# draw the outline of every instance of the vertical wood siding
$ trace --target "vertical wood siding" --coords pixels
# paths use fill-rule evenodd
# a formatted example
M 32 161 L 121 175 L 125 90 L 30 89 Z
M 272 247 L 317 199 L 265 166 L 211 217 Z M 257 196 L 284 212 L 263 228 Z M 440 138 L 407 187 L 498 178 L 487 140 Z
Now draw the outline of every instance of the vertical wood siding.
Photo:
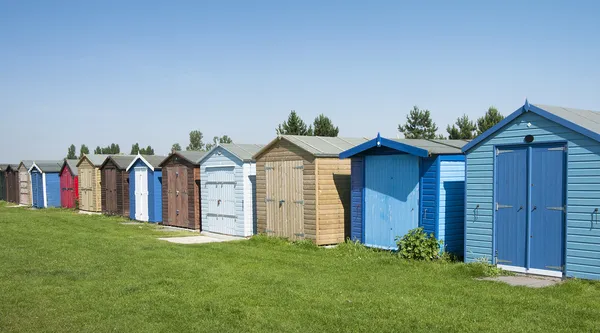
M 436 239 L 440 237 L 436 232 L 437 216 L 438 218 L 439 199 L 437 191 L 438 177 L 438 168 L 437 157 L 421 158 L 421 172 L 422 176 L 420 181 L 421 193 L 420 225 L 427 234 L 435 234 Z
M 45 173 L 46 179 L 46 185 L 47 207 L 61 207 L 60 186 L 60 177 L 58 172 L 54 172 L 52 173 Z
M 6 183 L 7 201 L 13 203 L 19 203 L 19 193 L 20 195 L 19 186 L 19 174 L 17 170 L 9 167 L 6 172 Z
M 354 156 L 351 160 L 351 234 L 350 232 L 352 241 L 358 241 L 363 242 L 362 233 L 363 224 L 362 217 L 362 210 L 364 183 L 364 158 L 361 156 Z
M 198 230 L 201 229 L 200 218 L 200 195 L 199 191 L 200 175 L 199 167 L 192 164 L 183 159 L 175 158 L 177 155 L 173 155 L 163 164 L 162 175 L 162 224 L 169 225 Z M 176 172 L 185 173 L 185 177 L 175 177 Z M 176 192 L 178 188 L 182 190 L 180 192 L 182 197 L 178 200 Z M 176 211 L 180 210 L 179 218 L 177 218 Z
M 101 174 L 100 169 L 94 166 L 85 158 L 79 165 L 78 169 L 79 179 L 80 207 L 81 210 L 93 212 L 101 212 L 102 210 L 101 180 Z
M 31 205 L 31 178 L 29 173 L 27 169 L 23 165 L 19 167 L 19 180 L 20 196 L 19 203 L 22 205 L 27 205 L 27 206 Z
M 317 244 L 322 245 L 335 244 L 346 241 L 344 240 L 350 237 L 350 223 L 351 207 L 350 203 L 351 171 L 351 161 L 348 159 L 330 158 L 318 158 L 316 171 L 317 179 L 317 219 L 318 223 L 317 238 Z
M 582 135 L 532 113 L 528 112 L 518 117 L 470 151 L 467 156 L 466 199 L 466 234 L 465 261 L 470 262 L 486 257 L 490 262 L 493 257 L 493 224 L 494 204 L 493 199 L 494 183 L 494 145 L 521 144 L 525 135 L 530 134 L 535 136 L 535 143 L 568 141 L 567 187 L 566 244 L 566 275 L 572 277 L 600 279 L 600 225 L 595 222 L 594 208 L 600 208 L 600 144 Z
M 304 216 L 304 238 L 310 239 L 317 243 L 317 234 L 316 221 L 317 217 L 316 210 L 315 162 L 315 158 L 303 150 L 283 139 L 276 143 L 267 151 L 260 156 L 256 162 L 256 195 L 257 217 L 257 233 L 265 233 L 267 228 L 267 206 L 265 201 L 267 194 L 267 185 L 265 167 L 267 162 L 284 161 L 302 161 L 303 165 L 303 190 L 304 208 L 303 212 Z

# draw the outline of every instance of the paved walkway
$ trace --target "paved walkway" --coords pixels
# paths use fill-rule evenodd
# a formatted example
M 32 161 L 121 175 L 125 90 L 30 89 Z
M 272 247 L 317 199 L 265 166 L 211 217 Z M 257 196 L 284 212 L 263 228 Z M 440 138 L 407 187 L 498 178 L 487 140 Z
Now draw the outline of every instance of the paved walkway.
M 203 232 L 198 236 L 171 237 L 158 238 L 161 240 L 179 244 L 200 244 L 207 243 L 224 242 L 240 240 L 244 240 L 247 238 L 233 236 L 223 235 Z
M 495 281 L 506 283 L 512 286 L 523 286 L 533 288 L 539 288 L 546 287 L 558 284 L 562 281 L 560 278 L 544 277 L 538 276 L 516 275 L 514 276 L 504 276 L 484 278 L 480 280 Z

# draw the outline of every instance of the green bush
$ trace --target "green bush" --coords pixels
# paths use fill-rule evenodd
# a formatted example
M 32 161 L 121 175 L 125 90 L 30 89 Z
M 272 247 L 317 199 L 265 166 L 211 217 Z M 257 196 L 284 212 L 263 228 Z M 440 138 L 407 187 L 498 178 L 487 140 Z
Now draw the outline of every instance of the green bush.
M 436 239 L 433 234 L 427 235 L 422 227 L 421 227 L 410 230 L 405 236 L 395 238 L 399 249 L 398 252 L 400 257 L 405 259 L 429 261 L 438 259 L 440 256 L 440 252 L 441 242 Z

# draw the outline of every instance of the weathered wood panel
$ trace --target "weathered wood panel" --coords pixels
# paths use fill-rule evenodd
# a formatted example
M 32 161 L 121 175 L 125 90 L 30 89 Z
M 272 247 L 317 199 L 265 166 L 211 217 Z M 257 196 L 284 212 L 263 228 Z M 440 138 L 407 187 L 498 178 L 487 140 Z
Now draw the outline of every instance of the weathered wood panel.
M 79 165 L 78 170 L 79 178 L 80 208 L 81 210 L 93 212 L 99 212 L 102 210 L 101 179 L 101 173 L 99 168 L 95 167 L 85 158 Z
M 173 156 L 168 159 L 163 166 L 163 181 L 162 192 L 163 214 L 163 224 L 198 230 L 200 229 L 200 190 L 199 186 L 200 178 L 200 173 L 199 166 L 192 164 L 185 160 Z
M 350 225 L 350 179 L 351 169 L 350 160 L 346 159 L 343 160 L 335 158 L 319 158 L 317 164 L 317 179 L 316 184 L 318 189 L 317 194 L 317 219 L 318 223 L 317 234 L 317 244 L 321 245 L 334 244 L 342 242 L 349 237 Z
M 27 169 L 22 165 L 18 168 L 19 174 L 19 180 L 20 196 L 19 203 L 22 205 L 27 205 L 27 206 L 31 205 L 31 179 Z
M 310 239 L 316 242 L 316 216 L 315 211 L 316 207 L 314 197 L 315 199 L 315 158 L 310 154 L 285 140 L 281 140 L 259 157 L 256 163 L 256 194 L 257 216 L 257 233 L 265 233 L 267 228 L 267 205 L 265 200 L 267 195 L 267 185 L 265 167 L 267 162 L 282 161 L 303 161 L 303 197 L 305 202 L 303 211 L 304 219 L 304 238 Z

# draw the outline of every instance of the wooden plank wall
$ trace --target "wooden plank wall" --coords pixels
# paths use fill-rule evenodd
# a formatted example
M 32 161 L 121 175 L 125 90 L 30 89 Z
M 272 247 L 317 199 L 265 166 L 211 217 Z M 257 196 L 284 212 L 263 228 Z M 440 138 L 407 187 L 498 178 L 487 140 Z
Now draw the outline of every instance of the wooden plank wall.
M 257 233 L 265 233 L 266 229 L 267 206 L 265 201 L 267 189 L 265 167 L 265 162 L 286 161 L 303 161 L 304 193 L 304 230 L 305 238 L 317 241 L 316 232 L 316 198 L 315 175 L 315 160 L 314 156 L 283 139 L 282 139 L 261 155 L 256 162 L 256 191 L 257 213 Z
M 350 186 L 351 162 L 349 159 L 329 158 L 319 158 L 317 161 L 317 200 L 317 245 L 323 245 L 334 244 L 342 242 L 349 237 L 350 225 L 350 215 L 351 211 L 350 202 Z
M 82 193 L 82 188 L 84 188 L 87 184 L 91 184 L 91 189 L 90 193 L 91 197 L 90 204 L 82 202 L 80 204 L 80 208 L 83 210 L 95 212 L 100 212 L 102 208 L 101 195 L 101 175 L 99 167 L 95 167 L 87 160 L 83 160 L 78 167 L 80 176 L 79 188 L 79 193 Z M 89 172 L 91 175 L 91 179 L 86 179 Z

